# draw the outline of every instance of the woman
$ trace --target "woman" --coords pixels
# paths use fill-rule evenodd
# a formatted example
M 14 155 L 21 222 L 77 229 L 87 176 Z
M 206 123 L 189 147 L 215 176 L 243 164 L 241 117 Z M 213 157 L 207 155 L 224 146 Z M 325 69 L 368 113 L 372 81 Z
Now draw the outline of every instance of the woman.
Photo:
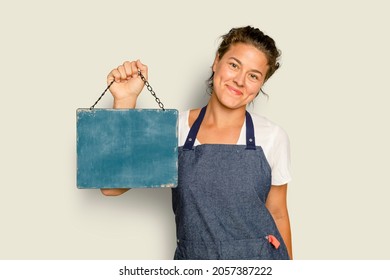
M 248 26 L 233 29 L 223 37 L 212 66 L 212 74 L 209 80 L 211 94 L 209 102 L 204 108 L 182 112 L 179 117 L 179 166 L 178 187 L 171 190 L 177 229 L 177 246 L 174 259 L 292 259 L 291 233 L 286 200 L 287 184 L 290 180 L 289 163 L 289 144 L 288 137 L 282 129 L 263 117 L 249 114 L 245 107 L 256 98 L 264 84 L 279 67 L 278 59 L 280 54 L 273 40 L 258 29 Z M 147 66 L 138 61 L 125 62 L 108 75 L 107 82 L 115 81 L 110 89 L 114 99 L 114 108 L 134 108 L 144 83 L 138 75 L 138 69 L 147 78 L 148 71 Z M 127 189 L 101 189 L 104 195 L 121 195 Z

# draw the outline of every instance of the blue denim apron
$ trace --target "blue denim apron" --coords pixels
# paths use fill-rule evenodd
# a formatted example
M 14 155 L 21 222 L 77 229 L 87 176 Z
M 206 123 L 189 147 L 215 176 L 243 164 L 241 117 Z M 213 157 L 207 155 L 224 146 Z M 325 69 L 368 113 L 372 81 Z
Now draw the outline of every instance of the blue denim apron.
M 195 140 L 206 111 L 205 106 L 191 128 L 184 145 L 179 148 L 178 168 L 179 172 L 177 188 L 172 189 L 172 200 L 176 223 L 177 244 L 174 259 L 289 259 L 286 247 L 270 213 L 265 206 L 266 199 L 271 187 L 271 169 L 261 147 L 255 145 L 254 129 L 251 115 L 246 111 L 246 145 L 206 144 L 194 146 Z M 280 246 L 274 244 L 280 242 Z

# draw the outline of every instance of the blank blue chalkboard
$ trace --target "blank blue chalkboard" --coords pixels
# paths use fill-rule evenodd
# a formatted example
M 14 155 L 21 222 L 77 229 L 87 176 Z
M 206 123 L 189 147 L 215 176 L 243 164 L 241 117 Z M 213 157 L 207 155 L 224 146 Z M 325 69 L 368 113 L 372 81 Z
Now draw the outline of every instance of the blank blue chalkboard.
M 178 110 L 166 109 L 167 110 L 153 109 L 77 109 L 77 188 L 129 188 L 162 187 L 173 187 L 177 186 L 178 120 Z

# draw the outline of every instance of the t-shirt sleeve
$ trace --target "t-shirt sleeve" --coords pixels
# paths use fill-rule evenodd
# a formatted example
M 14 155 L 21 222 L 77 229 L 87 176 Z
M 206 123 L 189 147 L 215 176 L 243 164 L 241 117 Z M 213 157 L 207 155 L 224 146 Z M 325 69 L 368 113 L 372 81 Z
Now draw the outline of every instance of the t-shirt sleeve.
M 189 110 L 185 110 L 187 111 L 181 111 L 179 112 L 178 125 L 178 145 L 179 147 L 184 145 L 185 142 L 190 129 L 188 126 L 188 122 Z
M 286 132 L 280 127 L 276 127 L 274 143 L 271 155 L 272 157 L 272 162 L 271 166 L 272 172 L 272 185 L 283 185 L 291 181 L 292 178 L 291 173 L 291 162 L 290 147 L 290 143 L 289 138 Z

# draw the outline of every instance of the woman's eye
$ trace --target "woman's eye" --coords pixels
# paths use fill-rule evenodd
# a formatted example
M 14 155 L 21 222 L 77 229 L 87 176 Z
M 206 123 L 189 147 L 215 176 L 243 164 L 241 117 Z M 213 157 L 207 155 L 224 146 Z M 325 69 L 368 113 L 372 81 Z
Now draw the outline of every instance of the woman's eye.
M 235 69 L 238 68 L 238 65 L 234 63 L 230 63 L 230 66 Z
M 251 73 L 250 78 L 254 80 L 258 80 L 258 76 L 253 74 L 252 75 Z

